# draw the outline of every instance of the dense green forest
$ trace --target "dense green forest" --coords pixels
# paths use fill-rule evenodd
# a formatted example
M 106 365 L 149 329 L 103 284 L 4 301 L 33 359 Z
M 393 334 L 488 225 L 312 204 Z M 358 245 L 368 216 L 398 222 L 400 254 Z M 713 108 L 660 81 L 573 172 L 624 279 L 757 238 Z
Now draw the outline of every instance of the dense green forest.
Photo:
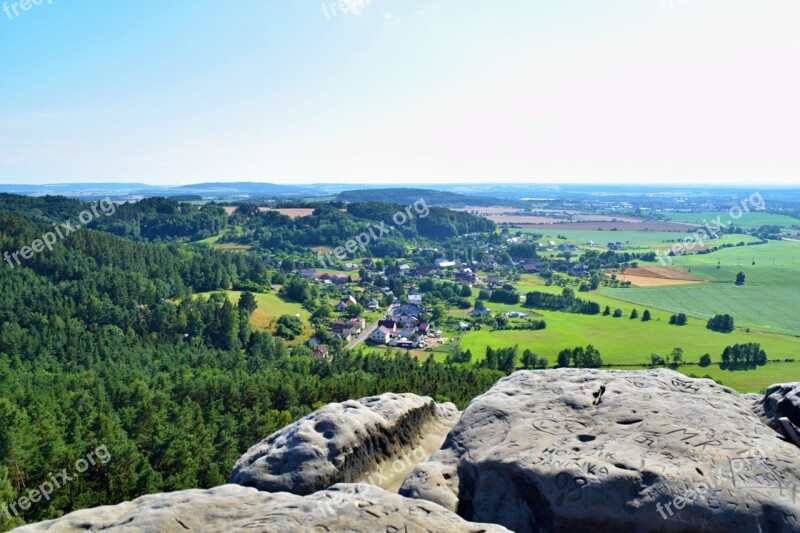
M 487 219 L 462 212 L 456 212 L 438 207 L 427 207 L 422 215 L 412 210 L 413 216 L 400 226 L 392 219 L 396 213 L 403 212 L 407 206 L 393 203 L 373 201 L 369 202 L 348 204 L 344 210 L 335 204 L 323 204 L 318 206 L 310 216 L 293 219 L 276 211 L 261 211 L 254 205 L 243 205 L 237 208 L 231 218 L 229 229 L 224 232 L 220 242 L 236 243 L 251 246 L 276 257 L 291 252 L 313 256 L 306 247 L 313 246 L 338 246 L 372 226 L 382 223 L 394 228 L 389 234 L 373 240 L 367 245 L 367 254 L 375 257 L 394 258 L 405 256 L 409 245 L 447 245 L 448 240 L 472 233 L 495 232 L 496 225 Z
M 83 507 L 115 503 L 153 492 L 215 486 L 224 483 L 236 459 L 260 439 L 325 403 L 391 391 L 413 392 L 455 402 L 462 407 L 504 374 L 494 369 L 414 360 L 407 355 L 367 356 L 357 352 L 340 354 L 331 361 L 321 361 L 300 345 L 289 350 L 280 339 L 250 329 L 251 300 L 243 296 L 242 306 L 218 295 L 203 299 L 193 297 L 194 293 L 234 287 L 259 289 L 271 281 L 260 261 L 245 254 L 228 254 L 201 247 L 192 249 L 178 243 L 154 244 L 135 240 L 159 240 L 146 232 L 123 232 L 128 238 L 82 228 L 17 267 L 0 266 L 0 504 L 13 502 L 96 448 L 104 445 L 113 458 L 107 465 L 99 463 L 18 516 L 0 512 L 0 529 L 53 517 Z M 17 251 L 51 229 L 50 221 L 73 217 L 87 205 L 64 199 L 20 199 L 23 205 L 0 214 L 0 250 Z M 143 219 L 162 202 L 145 203 L 139 211 Z M 331 221 L 353 215 L 323 211 L 319 216 Z M 123 225 L 99 226 L 116 233 Z M 181 233 L 168 231 L 167 240 Z M 2 206 L 15 203 L 3 197 Z

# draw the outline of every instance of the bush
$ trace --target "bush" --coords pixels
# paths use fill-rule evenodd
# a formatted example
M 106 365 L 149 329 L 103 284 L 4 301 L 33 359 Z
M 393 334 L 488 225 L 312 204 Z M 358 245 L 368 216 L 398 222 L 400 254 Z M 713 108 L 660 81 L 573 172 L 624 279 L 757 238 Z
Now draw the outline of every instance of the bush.
M 700 357 L 699 364 L 699 366 L 703 367 L 707 367 L 711 365 L 712 364 L 711 355 L 707 353 Z

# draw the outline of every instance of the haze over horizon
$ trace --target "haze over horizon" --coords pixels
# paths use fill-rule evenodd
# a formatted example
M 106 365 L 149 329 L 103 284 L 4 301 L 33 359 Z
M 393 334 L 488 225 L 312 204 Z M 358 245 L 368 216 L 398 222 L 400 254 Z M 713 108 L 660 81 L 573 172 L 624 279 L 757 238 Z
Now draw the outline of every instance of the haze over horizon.
M 471 0 L 346 0 L 350 13 L 318 0 L 302 0 L 279 5 L 256 4 L 222 5 L 209 0 L 111 5 L 53 1 L 14 14 L 0 11 L 0 71 L 8 82 L 0 86 L 0 183 L 132 182 L 163 185 L 242 181 L 284 184 L 335 183 L 405 184 L 494 183 L 793 185 L 800 183 L 800 160 L 797 156 L 800 82 L 800 42 L 796 29 L 800 3 L 784 0 L 762 4 L 740 0 L 612 0 L 601 5 L 585 0 L 555 2 L 514 0 L 497 5 Z

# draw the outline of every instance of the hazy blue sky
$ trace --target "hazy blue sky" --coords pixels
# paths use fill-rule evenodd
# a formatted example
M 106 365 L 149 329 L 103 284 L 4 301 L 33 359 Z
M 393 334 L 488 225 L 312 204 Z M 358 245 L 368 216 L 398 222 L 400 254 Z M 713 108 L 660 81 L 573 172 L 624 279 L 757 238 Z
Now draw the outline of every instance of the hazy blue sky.
M 322 3 L 318 0 L 210 1 L 206 0 L 116 1 L 47 0 L 24 11 L 12 0 L 0 14 L 0 179 L 5 184 L 81 181 L 131 181 L 167 184 L 213 181 L 424 183 L 449 181 L 757 183 L 800 184 L 800 2 L 793 0 L 356 0 Z

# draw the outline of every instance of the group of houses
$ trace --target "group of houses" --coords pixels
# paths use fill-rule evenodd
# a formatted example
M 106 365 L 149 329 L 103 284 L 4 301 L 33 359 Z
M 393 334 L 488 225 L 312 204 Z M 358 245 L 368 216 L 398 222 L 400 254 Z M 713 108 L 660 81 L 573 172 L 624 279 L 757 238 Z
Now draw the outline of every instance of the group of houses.
M 370 335 L 369 339 L 372 343 L 410 349 L 427 347 L 427 337 L 432 333 L 431 324 L 420 321 L 424 310 L 419 305 L 408 303 L 395 308 L 392 312 L 379 321 L 377 327 Z

